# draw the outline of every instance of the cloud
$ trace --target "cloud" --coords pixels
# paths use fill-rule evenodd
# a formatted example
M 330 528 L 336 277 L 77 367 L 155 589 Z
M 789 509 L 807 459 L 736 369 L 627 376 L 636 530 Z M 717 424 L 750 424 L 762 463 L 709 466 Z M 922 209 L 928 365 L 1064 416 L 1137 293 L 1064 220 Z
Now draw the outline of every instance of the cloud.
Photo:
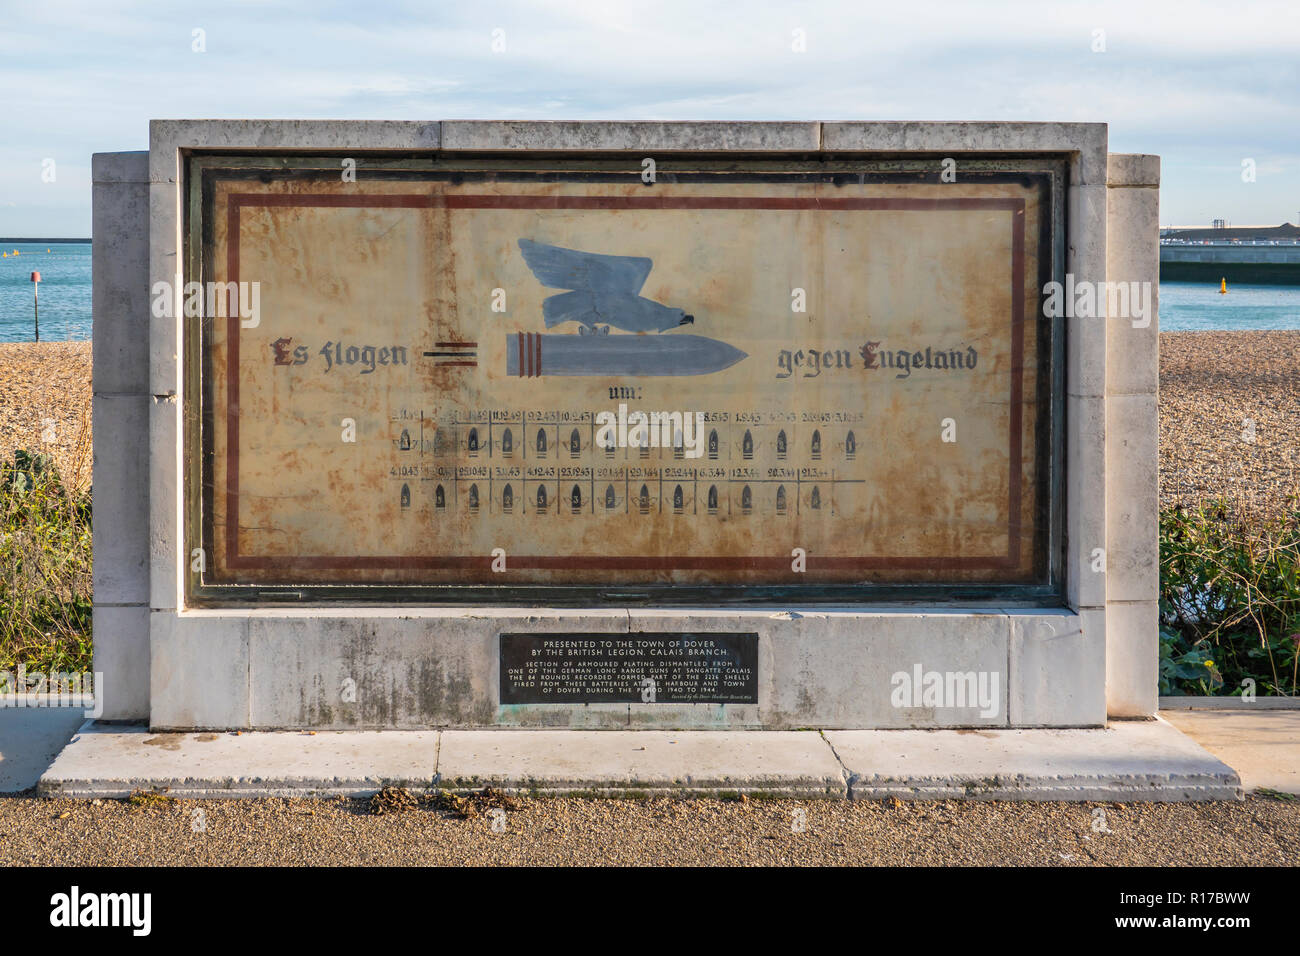
M 145 147 L 148 120 L 155 117 L 747 119 L 1091 120 L 1109 122 L 1112 150 L 1162 153 L 1167 183 L 1161 205 L 1174 218 L 1201 216 L 1209 205 L 1242 204 L 1227 216 L 1267 220 L 1293 216 L 1295 166 L 1284 159 L 1300 153 L 1300 57 L 1300 23 L 1291 0 L 1081 3 L 1014 0 L 982 4 L 945 0 L 916 4 L 672 0 L 615 4 L 600 0 L 541 0 L 432 6 L 407 0 L 366 4 L 345 0 L 243 0 L 164 6 L 142 0 L 47 0 L 10 11 L 0 41 L 0 89 L 7 91 L 5 149 L 0 152 L 0 200 L 29 201 L 30 163 L 46 156 L 84 165 L 92 151 Z M 1252 193 L 1216 180 L 1246 156 L 1257 158 L 1261 175 Z M 192 30 L 205 30 L 206 52 L 192 51 Z M 802 30 L 807 52 L 794 51 L 794 30 Z M 1105 52 L 1093 52 L 1096 30 L 1104 30 Z M 80 202 L 89 229 L 89 190 Z M 505 48 L 492 50 L 495 30 Z

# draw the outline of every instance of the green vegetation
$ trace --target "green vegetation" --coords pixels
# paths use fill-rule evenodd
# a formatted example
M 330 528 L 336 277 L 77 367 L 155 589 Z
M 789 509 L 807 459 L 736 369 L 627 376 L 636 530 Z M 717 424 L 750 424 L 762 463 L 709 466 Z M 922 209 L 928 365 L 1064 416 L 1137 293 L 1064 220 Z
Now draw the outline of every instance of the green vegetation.
M 17 450 L 13 462 L 0 463 L 0 670 L 14 671 L 21 662 L 29 671 L 89 672 L 92 668 L 91 501 L 89 491 L 78 492 L 67 489 L 47 456 Z
M 1166 508 L 1160 518 L 1160 694 L 1242 695 L 1242 680 L 1254 679 L 1256 695 L 1297 695 L 1300 642 L 1300 509 L 1294 501 L 1282 515 L 1250 515 L 1224 501 L 1210 501 L 1194 509 Z

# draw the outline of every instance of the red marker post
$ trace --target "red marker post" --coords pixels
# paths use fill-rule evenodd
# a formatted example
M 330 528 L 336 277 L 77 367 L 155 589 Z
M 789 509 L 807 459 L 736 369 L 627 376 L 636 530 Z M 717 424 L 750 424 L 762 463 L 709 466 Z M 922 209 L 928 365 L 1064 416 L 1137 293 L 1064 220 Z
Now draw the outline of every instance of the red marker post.
M 35 333 L 35 341 L 39 343 L 39 283 L 41 279 L 40 271 L 33 271 L 30 278 L 34 289 L 34 311 Z

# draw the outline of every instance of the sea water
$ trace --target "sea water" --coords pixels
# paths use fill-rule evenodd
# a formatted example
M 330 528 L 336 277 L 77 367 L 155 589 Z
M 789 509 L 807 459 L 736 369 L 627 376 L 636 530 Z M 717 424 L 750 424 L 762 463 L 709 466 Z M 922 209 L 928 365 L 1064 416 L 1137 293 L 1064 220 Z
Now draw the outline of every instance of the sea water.
M 15 243 L 11 240 L 0 240 L 0 251 L 8 257 L 0 257 L 0 341 L 34 341 L 32 272 L 39 272 L 39 324 L 41 341 L 63 341 L 91 338 L 91 243 Z
M 0 259 L 0 341 L 33 341 L 33 293 L 30 272 L 40 271 L 40 328 L 42 341 L 88 339 L 91 335 L 91 245 L 87 243 L 17 243 L 0 240 L 0 251 L 9 255 Z M 1220 294 L 1218 282 L 1162 282 L 1159 287 L 1159 326 L 1164 331 L 1275 329 L 1300 329 L 1300 285 L 1231 285 L 1227 294 Z
M 1219 282 L 1179 282 L 1160 282 L 1158 311 L 1160 331 L 1253 330 L 1300 329 L 1300 285 L 1231 284 L 1226 294 L 1221 294 Z

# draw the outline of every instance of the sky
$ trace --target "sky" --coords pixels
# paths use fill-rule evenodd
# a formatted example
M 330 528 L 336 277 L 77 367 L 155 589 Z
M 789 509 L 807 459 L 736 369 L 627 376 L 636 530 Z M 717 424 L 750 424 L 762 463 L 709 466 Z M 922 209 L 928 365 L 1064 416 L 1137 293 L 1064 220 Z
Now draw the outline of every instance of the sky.
M 219 3 L 112 0 L 0 0 L 0 236 L 90 236 L 90 154 L 147 148 L 148 120 L 158 118 L 821 120 L 986 120 L 1107 122 L 1111 152 L 1156 153 L 1162 157 L 1161 224 L 1207 225 L 1217 217 L 1242 225 L 1300 221 L 1300 0 L 1063 2 L 1056 0 L 845 2 L 542 0 L 515 2 L 417 3 L 404 0 L 223 0 Z

